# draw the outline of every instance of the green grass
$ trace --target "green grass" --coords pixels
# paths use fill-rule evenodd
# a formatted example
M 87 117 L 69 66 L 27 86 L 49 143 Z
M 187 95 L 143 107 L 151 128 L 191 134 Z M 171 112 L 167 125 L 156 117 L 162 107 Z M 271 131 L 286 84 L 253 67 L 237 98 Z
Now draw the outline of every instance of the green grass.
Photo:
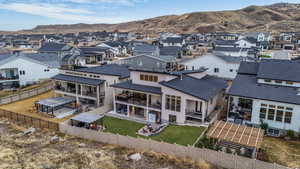
M 202 133 L 205 129 L 204 127 L 181 126 L 179 126 L 171 125 L 165 128 L 162 132 L 155 136 L 148 137 L 144 137 L 136 134 L 138 130 L 145 126 L 145 124 L 135 122 L 116 118 L 107 116 L 106 115 L 103 119 L 103 123 L 106 128 L 103 132 L 107 132 L 126 136 L 137 137 L 156 140 L 157 141 L 161 141 L 169 143 L 174 144 L 174 143 L 186 146 L 189 145 L 193 145 L 194 143 L 197 139 Z M 101 123 L 100 120 L 99 123 Z
M 267 55 L 260 55 L 261 58 L 271 58 L 271 56 Z
M 106 128 L 104 131 L 104 132 L 108 132 L 112 133 L 117 134 L 134 137 L 138 137 L 137 136 L 136 132 L 144 126 L 146 124 L 143 124 L 131 121 L 120 119 L 106 116 L 102 119 L 103 121 L 103 123 Z
M 183 126 L 180 126 L 170 125 L 163 131 L 158 135 L 150 137 L 154 140 L 166 142 L 174 144 L 174 143 L 186 146 L 189 145 L 193 145 L 196 141 L 199 136 L 204 132 L 205 128 L 203 127 L 184 126 Z

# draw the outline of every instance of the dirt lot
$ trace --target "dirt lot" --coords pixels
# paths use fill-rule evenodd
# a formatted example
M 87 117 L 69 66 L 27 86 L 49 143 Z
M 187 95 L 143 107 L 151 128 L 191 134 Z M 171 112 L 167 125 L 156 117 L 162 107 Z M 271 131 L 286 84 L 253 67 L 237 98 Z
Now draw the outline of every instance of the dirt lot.
M 195 163 L 189 160 L 179 159 L 165 155 L 151 152 L 138 152 L 142 154 L 142 159 L 138 161 L 132 161 L 127 157 L 137 152 L 136 151 L 116 146 L 109 145 L 88 141 L 73 137 L 55 133 L 48 131 L 41 131 L 39 130 L 29 135 L 23 135 L 23 131 L 25 130 L 10 123 L 0 118 L 0 169 L 14 169 L 18 168 L 27 169 L 129 169 L 160 169 L 164 168 L 173 169 L 212 169 L 215 168 L 205 163 Z M 59 135 L 59 141 L 52 143 L 50 142 L 51 138 L 56 135 Z
M 265 151 L 264 157 L 267 158 L 263 160 L 267 160 L 271 162 L 275 162 L 292 168 L 299 168 L 300 166 L 300 141 L 289 141 L 279 138 L 265 137 L 262 145 L 262 149 Z
M 45 93 L 37 96 L 26 99 L 9 104 L 1 106 L 0 107 L 2 109 L 10 111 L 15 112 L 33 117 L 35 117 L 39 118 L 53 122 L 58 122 L 56 123 L 62 122 L 68 119 L 68 117 L 61 119 L 53 118 L 49 118 L 40 114 L 34 112 L 30 112 L 30 108 L 31 110 L 34 106 L 34 103 L 37 101 L 48 98 L 50 98 L 54 96 L 54 92 L 52 91 Z

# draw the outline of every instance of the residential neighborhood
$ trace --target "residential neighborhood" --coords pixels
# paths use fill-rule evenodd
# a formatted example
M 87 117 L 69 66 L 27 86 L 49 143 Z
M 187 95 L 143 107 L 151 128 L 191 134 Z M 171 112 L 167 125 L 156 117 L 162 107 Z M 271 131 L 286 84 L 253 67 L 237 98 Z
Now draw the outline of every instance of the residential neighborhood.
M 45 138 L 52 136 L 49 144 L 57 144 L 64 153 L 64 146 L 70 136 L 82 139 L 78 144 L 78 150 L 82 147 L 90 147 L 92 143 L 80 143 L 84 140 L 94 141 L 99 144 L 116 146 L 112 153 L 133 152 L 118 158 L 129 165 L 108 168 L 142 168 L 145 158 L 150 158 L 149 152 L 159 153 L 153 160 L 159 163 L 171 165 L 169 159 L 191 160 L 191 164 L 180 165 L 176 163 L 177 168 L 201 168 L 260 169 L 269 168 L 279 169 L 300 168 L 300 30 L 286 28 L 281 31 L 274 31 L 272 25 L 261 25 L 263 29 L 252 30 L 250 25 L 244 30 L 227 29 L 231 23 L 222 18 L 222 30 L 215 30 L 211 27 L 199 28 L 195 31 L 176 31 L 175 27 L 166 31 L 158 26 L 147 31 L 125 30 L 127 22 L 112 31 L 111 24 L 102 26 L 107 29 L 102 29 L 96 24 L 89 30 L 75 31 L 77 25 L 69 26 L 66 32 L 58 32 L 67 25 L 57 25 L 57 32 L 51 32 L 49 28 L 43 31 L 0 31 L 0 130 L 8 134 L 12 127 L 22 131 L 16 138 L 27 139 L 46 131 Z M 268 7 L 268 11 L 282 12 L 282 5 L 287 8 L 284 3 Z M 99 168 L 99 166 L 89 167 L 85 161 L 82 165 L 77 164 L 77 168 Z M 243 10 L 243 15 L 250 14 L 254 10 L 251 6 Z M 15 168 L 5 164 L 6 158 L 0 168 Z M 6 157 L 0 149 L 0 160 Z M 48 168 L 69 168 L 64 165 Z M 124 1 L 129 6 L 137 3 Z M 294 13 L 288 13 L 291 15 L 300 11 L 300 5 Z M 103 154 L 99 152 L 96 156 L 100 159 Z M 287 19 L 287 14 L 279 16 Z M 9 141 L 0 140 L 3 144 Z M 170 20 L 167 24 L 175 24 Z M 7 128 L 6 123 L 12 125 Z M 56 163 L 52 161 L 51 166 Z

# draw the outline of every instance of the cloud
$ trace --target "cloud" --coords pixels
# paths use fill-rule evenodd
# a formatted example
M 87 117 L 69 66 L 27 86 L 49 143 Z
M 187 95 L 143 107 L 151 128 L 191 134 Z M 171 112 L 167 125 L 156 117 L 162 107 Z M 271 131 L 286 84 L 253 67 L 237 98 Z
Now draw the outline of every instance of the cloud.
M 127 19 L 118 17 L 98 17 L 94 12 L 87 9 L 69 7 L 64 4 L 49 4 L 37 3 L 33 4 L 19 3 L 9 3 L 7 4 L 0 4 L 0 8 L 12 11 L 23 13 L 51 18 L 62 20 L 90 23 L 117 23 L 127 21 Z M 85 1 L 83 0 L 71 0 L 74 1 Z

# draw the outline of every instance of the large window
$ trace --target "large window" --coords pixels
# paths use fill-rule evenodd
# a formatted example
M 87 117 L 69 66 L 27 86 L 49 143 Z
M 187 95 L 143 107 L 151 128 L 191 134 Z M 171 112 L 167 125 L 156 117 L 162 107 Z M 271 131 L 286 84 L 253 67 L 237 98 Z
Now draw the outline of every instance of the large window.
M 268 114 L 268 120 L 274 120 L 275 114 L 275 109 L 269 109 Z
M 260 112 L 260 119 L 265 119 L 266 118 L 267 108 L 263 107 L 261 107 Z
M 292 112 L 287 111 L 286 113 L 285 111 L 285 115 L 284 122 L 287 123 L 291 123 L 292 116 Z
M 165 108 L 168 110 L 179 112 L 181 111 L 181 97 L 177 96 L 166 95 L 166 104 Z
M 283 110 L 277 110 L 276 115 L 276 121 L 281 122 L 282 122 L 283 116 Z
M 293 108 L 289 107 L 280 106 L 264 104 L 261 104 L 260 113 L 260 115 L 259 115 L 261 119 L 265 119 L 274 121 L 287 123 L 291 123 L 293 111 Z
M 251 110 L 252 109 L 252 105 L 253 101 L 250 99 L 239 98 L 239 106 L 245 109 L 250 109 Z
M 176 115 L 169 115 L 169 122 L 172 123 L 176 123 L 177 119 Z
M 140 80 L 154 82 L 158 82 L 158 76 L 144 74 L 140 74 Z

